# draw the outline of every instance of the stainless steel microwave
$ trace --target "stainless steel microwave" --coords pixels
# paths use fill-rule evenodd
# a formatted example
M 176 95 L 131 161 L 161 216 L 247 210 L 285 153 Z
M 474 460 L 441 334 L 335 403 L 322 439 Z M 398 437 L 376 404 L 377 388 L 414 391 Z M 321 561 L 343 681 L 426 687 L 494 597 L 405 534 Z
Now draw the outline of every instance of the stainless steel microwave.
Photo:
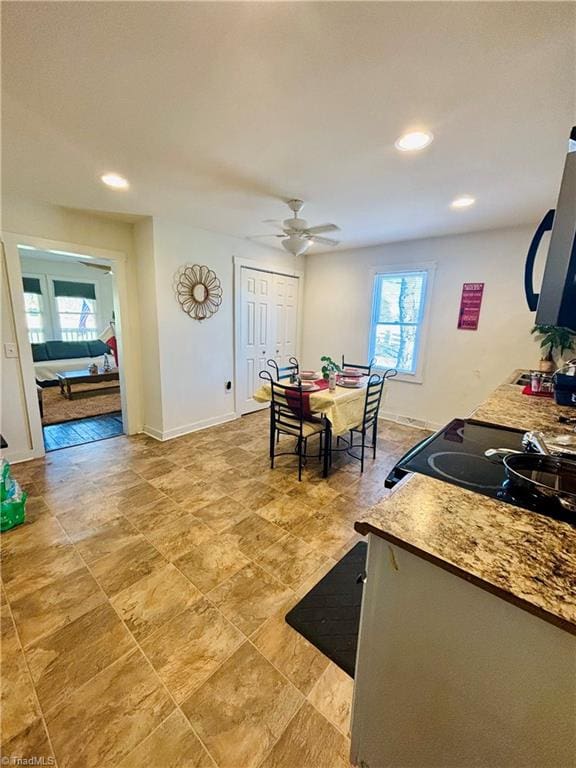
M 548 211 L 535 233 L 527 255 L 525 270 L 525 290 L 529 309 L 536 312 L 536 324 L 566 327 L 576 332 L 576 127 L 573 127 L 570 134 L 569 145 L 556 209 Z M 551 230 L 550 243 L 540 293 L 535 293 L 533 286 L 533 269 L 539 245 L 545 233 Z

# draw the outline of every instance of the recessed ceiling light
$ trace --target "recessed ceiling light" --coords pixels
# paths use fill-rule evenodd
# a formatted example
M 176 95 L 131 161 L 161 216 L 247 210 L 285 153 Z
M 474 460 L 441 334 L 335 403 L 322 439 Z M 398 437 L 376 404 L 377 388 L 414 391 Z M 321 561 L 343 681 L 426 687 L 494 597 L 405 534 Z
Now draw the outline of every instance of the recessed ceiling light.
M 433 140 L 433 136 L 431 132 L 425 131 L 413 131 L 403 135 L 396 140 L 395 145 L 398 150 L 405 152 L 418 151 L 423 149 L 429 145 Z
M 466 208 L 472 206 L 476 202 L 475 198 L 469 195 L 463 195 L 454 199 L 451 203 L 451 207 L 455 209 Z
M 129 186 L 129 182 L 123 177 L 118 174 L 114 173 L 106 173 L 101 176 L 101 181 L 106 185 L 112 188 L 117 189 L 127 189 Z

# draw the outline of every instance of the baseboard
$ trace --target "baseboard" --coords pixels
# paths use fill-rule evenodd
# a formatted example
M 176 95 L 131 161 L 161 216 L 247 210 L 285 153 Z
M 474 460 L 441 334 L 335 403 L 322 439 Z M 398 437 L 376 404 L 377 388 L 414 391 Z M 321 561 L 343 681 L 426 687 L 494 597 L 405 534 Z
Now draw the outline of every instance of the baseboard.
M 20 452 L 12 453 L 8 450 L 4 449 L 1 453 L 2 458 L 4 458 L 12 465 L 29 461 L 39 458 L 43 458 L 46 454 L 42 452 L 31 450 L 24 452 Z
M 441 424 L 429 421 L 414 418 L 388 412 L 383 412 L 381 411 L 379 415 L 379 419 L 390 421 L 400 424 L 426 430 L 436 431 L 442 427 Z
M 237 419 L 238 415 L 234 412 L 230 412 L 221 416 L 203 420 L 190 424 L 164 431 L 161 431 L 146 425 L 143 428 L 143 432 L 153 438 L 160 441 L 165 441 L 224 423 Z

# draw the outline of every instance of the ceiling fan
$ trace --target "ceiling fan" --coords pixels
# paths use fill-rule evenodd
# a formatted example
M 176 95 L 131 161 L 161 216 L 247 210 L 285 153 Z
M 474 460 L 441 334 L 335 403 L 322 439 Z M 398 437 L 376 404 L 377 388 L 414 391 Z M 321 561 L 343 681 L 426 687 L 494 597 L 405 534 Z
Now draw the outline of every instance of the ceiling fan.
M 316 243 L 335 246 L 339 244 L 338 240 L 319 236 L 325 233 L 339 231 L 339 227 L 334 224 L 326 224 L 315 226 L 309 226 L 307 221 L 298 216 L 304 205 L 304 201 L 297 199 L 287 200 L 287 204 L 293 213 L 293 216 L 281 222 L 270 220 L 263 222 L 272 224 L 282 231 L 282 234 L 257 235 L 253 237 L 271 237 L 282 238 L 282 245 L 287 251 L 296 256 L 303 254 L 310 246 Z

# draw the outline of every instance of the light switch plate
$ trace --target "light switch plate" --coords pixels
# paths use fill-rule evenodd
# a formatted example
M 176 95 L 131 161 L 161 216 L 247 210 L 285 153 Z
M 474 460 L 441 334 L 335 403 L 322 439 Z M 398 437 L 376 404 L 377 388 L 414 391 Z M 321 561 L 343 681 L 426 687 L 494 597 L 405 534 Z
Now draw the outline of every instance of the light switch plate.
M 16 343 L 4 343 L 4 353 L 6 358 L 18 358 L 18 348 Z

